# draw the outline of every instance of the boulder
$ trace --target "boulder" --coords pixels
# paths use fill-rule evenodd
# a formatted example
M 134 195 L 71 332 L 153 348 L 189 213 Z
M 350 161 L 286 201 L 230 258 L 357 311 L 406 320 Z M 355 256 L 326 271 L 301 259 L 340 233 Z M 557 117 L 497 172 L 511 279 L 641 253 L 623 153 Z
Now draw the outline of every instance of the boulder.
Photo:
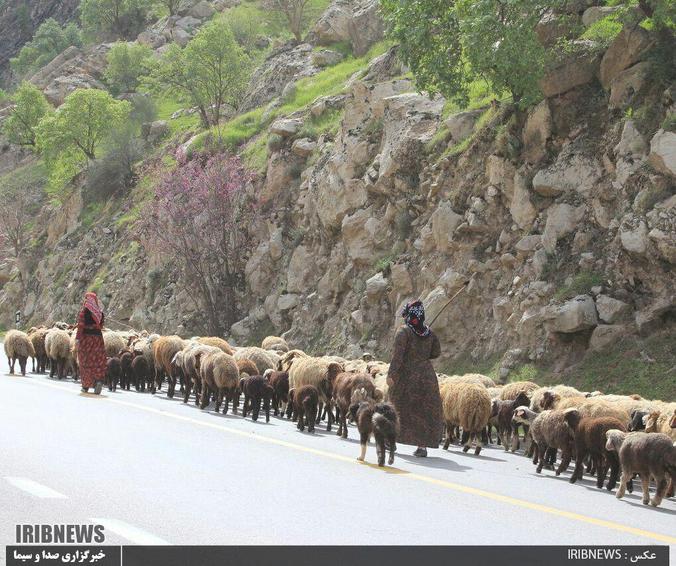
M 589 27 L 596 22 L 618 11 L 619 6 L 591 6 L 585 10 L 582 16 L 582 23 L 585 27 Z
M 283 191 L 290 189 L 288 188 L 299 181 L 296 178 L 296 162 L 297 158 L 285 152 L 274 152 L 268 159 L 264 185 L 260 196 L 263 201 L 268 201 L 273 199 Z
M 518 171 L 515 175 L 513 185 L 513 192 L 509 209 L 514 222 L 522 229 L 530 229 L 538 213 L 530 200 L 528 188 L 526 181 Z
M 620 142 L 614 148 L 615 154 L 619 157 L 627 157 L 638 158 L 644 156 L 648 150 L 648 146 L 645 140 L 637 128 L 633 120 L 630 119 L 625 122 L 621 136 Z
M 541 235 L 530 235 L 522 237 L 516 244 L 514 249 L 523 254 L 528 254 L 534 252 L 541 244 L 543 239 Z
M 407 268 L 404 264 L 393 264 L 391 267 L 391 276 L 390 276 L 393 288 L 400 296 L 405 295 L 413 291 L 413 283 Z
M 620 238 L 622 246 L 627 252 L 638 255 L 643 255 L 647 253 L 649 240 L 648 237 L 648 230 L 646 224 L 642 219 L 638 222 L 628 226 L 624 223 L 620 229 Z
M 648 158 L 649 163 L 658 171 L 673 178 L 676 178 L 676 133 L 671 132 L 660 129 L 652 138 L 650 144 L 650 152 Z
M 311 31 L 311 35 L 316 43 L 320 45 L 329 45 L 350 39 L 349 31 L 349 27 L 353 11 L 352 0 L 334 0 L 319 18 Z
M 599 78 L 604 88 L 608 90 L 613 80 L 624 70 L 641 60 L 646 53 L 653 45 L 654 41 L 648 31 L 639 26 L 625 26 L 620 33 L 613 41 L 603 56 L 600 65 Z
M 445 201 L 440 204 L 431 216 L 431 224 L 432 234 L 437 250 L 444 252 L 449 251 L 453 237 L 453 233 L 463 220 L 463 216 L 454 212 L 449 201 Z
M 201 25 L 201 21 L 194 17 L 190 16 L 186 16 L 179 19 L 175 22 L 175 27 L 184 31 L 190 35 L 195 30 Z
M 103 83 L 86 73 L 75 73 L 57 77 L 50 81 L 50 82 L 43 91 L 44 95 L 51 104 L 58 107 L 62 104 L 68 95 L 78 89 L 94 89 L 105 90 Z
M 365 290 L 366 296 L 369 302 L 374 303 L 378 301 L 383 296 L 386 291 L 388 286 L 388 282 L 385 278 L 382 272 L 378 272 L 366 281 L 366 288 Z
M 575 231 L 577 226 L 584 216 L 585 210 L 585 206 L 576 207 L 563 203 L 553 205 L 547 209 L 547 218 L 545 228 L 542 239 L 544 248 L 549 254 L 554 253 L 558 240 Z
M 293 153 L 301 157 L 307 157 L 314 151 L 317 146 L 316 142 L 308 138 L 302 138 L 294 141 L 291 149 Z
M 665 316 L 672 312 L 676 304 L 676 295 L 663 296 L 658 298 L 650 305 L 641 310 L 636 312 L 634 317 L 635 323 L 640 335 L 645 336 L 651 334 L 659 329 L 664 328 L 665 324 Z
M 650 76 L 653 67 L 651 62 L 640 62 L 621 72 L 611 80 L 609 87 L 610 90 L 609 103 L 609 109 L 624 109 L 630 106 L 637 96 L 641 94 Z
M 189 9 L 189 15 L 200 20 L 204 20 L 210 18 L 216 11 L 210 3 L 205 0 L 200 0 Z
M 477 121 L 483 112 L 482 110 L 473 110 L 456 113 L 450 116 L 443 122 L 449 132 L 450 136 L 449 144 L 453 145 L 463 141 L 472 135 Z
M 287 282 L 286 289 L 288 293 L 302 293 L 307 295 L 309 290 L 308 288 L 312 282 L 316 264 L 315 259 L 307 248 L 301 245 L 294 250 L 289 262 L 287 270 Z
M 598 325 L 598 317 L 594 301 L 592 297 L 588 295 L 580 295 L 559 306 L 552 309 L 548 312 L 546 326 L 547 330 L 551 332 L 562 333 L 573 333 L 590 329 Z
M 545 99 L 529 111 L 523 130 L 523 157 L 530 163 L 536 163 L 543 159 L 546 155 L 546 144 L 552 134 L 552 118 L 548 101 Z
M 581 49 L 563 60 L 547 71 L 540 84 L 543 94 L 548 98 L 563 94 L 573 89 L 591 82 L 595 79 L 599 66 L 599 57 L 593 50 L 593 42 L 577 41 Z
M 299 296 L 296 294 L 284 294 L 279 297 L 277 301 L 277 307 L 279 311 L 285 311 L 290 310 L 298 306 L 300 302 Z
M 143 124 L 141 129 L 143 137 L 151 144 L 155 144 L 161 139 L 168 135 L 170 131 L 168 124 L 166 120 L 158 120 L 153 122 Z
M 596 298 L 596 306 L 599 317 L 602 321 L 608 324 L 612 324 L 627 319 L 633 310 L 630 305 L 622 301 L 613 298 L 607 295 L 600 294 Z
M 177 27 L 172 29 L 171 34 L 171 38 L 175 43 L 181 47 L 185 47 L 191 39 L 190 34 L 182 28 Z
M 623 338 L 629 334 L 629 331 L 627 327 L 623 325 L 598 325 L 593 331 L 590 338 L 589 349 L 593 352 L 598 352 L 603 351 L 616 344 Z
M 385 30 L 385 25 L 380 13 L 380 5 L 379 0 L 360 0 L 355 7 L 352 17 L 348 23 L 348 30 L 353 52 L 355 56 L 359 57 L 366 54 L 372 45 L 383 39 Z
M 672 264 L 676 264 L 676 232 L 672 230 L 668 231 L 665 231 L 658 228 L 653 228 L 648 235 L 650 239 L 656 246 L 662 258 Z
M 166 43 L 166 39 L 164 35 L 160 33 L 153 31 L 149 30 L 145 30 L 137 35 L 137 42 L 140 44 L 145 45 L 153 49 L 156 49 L 162 46 Z
M 303 121 L 299 119 L 279 119 L 272 124 L 270 128 L 271 133 L 284 137 L 295 136 L 303 125 Z
M 312 53 L 311 60 L 313 64 L 319 67 L 327 67 L 335 65 L 344 59 L 341 53 L 327 49 L 321 49 Z
M 603 170 L 597 159 L 588 154 L 576 153 L 569 149 L 564 149 L 559 155 L 555 163 L 549 167 L 538 171 L 533 179 L 533 189 L 542 196 L 554 197 L 567 192 L 576 191 L 586 197 L 603 175 Z
M 370 206 L 369 208 L 356 211 L 354 214 L 344 217 L 341 226 L 342 241 L 345 245 L 348 257 L 357 264 L 362 265 L 372 265 L 377 258 L 376 250 L 377 244 L 377 239 L 376 235 L 382 234 L 381 223 L 379 220 L 373 217 L 373 210 Z
M 563 38 L 570 37 L 571 33 L 579 22 L 579 16 L 568 15 L 564 16 L 557 14 L 552 10 L 548 10 L 542 17 L 536 26 L 535 30 L 540 43 L 545 46 L 552 46 L 559 40 Z

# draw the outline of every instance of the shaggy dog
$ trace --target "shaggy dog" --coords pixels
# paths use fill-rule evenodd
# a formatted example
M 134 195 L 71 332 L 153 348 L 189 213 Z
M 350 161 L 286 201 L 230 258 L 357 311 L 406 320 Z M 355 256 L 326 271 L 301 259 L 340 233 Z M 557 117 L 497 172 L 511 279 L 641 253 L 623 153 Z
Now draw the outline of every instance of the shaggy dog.
M 365 461 L 366 450 L 371 434 L 375 437 L 378 465 L 382 467 L 385 463 L 385 455 L 386 447 L 389 448 L 389 455 L 388 464 L 392 465 L 394 461 L 394 453 L 396 449 L 396 438 L 398 426 L 398 416 L 393 406 L 386 403 L 375 403 L 371 401 L 361 401 L 350 406 L 349 413 L 352 419 L 356 422 L 360 435 L 361 452 L 358 461 Z

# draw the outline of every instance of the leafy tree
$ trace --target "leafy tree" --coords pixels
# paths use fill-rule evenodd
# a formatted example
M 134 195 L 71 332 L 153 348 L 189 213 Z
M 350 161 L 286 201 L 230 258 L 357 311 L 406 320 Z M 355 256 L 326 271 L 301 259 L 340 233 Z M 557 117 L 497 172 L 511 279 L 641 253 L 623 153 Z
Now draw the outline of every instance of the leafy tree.
M 171 92 L 184 101 L 198 108 L 201 119 L 205 127 L 218 124 L 225 105 L 237 110 L 243 97 L 247 84 L 250 61 L 242 48 L 238 45 L 228 24 L 224 21 L 215 20 L 202 27 L 183 50 L 173 43 L 154 67 L 149 79 L 151 86 L 157 90 Z
M 162 5 L 167 8 L 170 16 L 176 15 L 184 0 L 161 0 Z
M 10 142 L 20 145 L 29 146 L 36 146 L 36 130 L 40 121 L 50 112 L 51 108 L 43 94 L 39 89 L 30 83 L 24 81 L 10 98 L 10 102 L 14 105 L 9 116 L 4 122 L 3 129 Z
M 142 212 L 139 225 L 144 244 L 181 270 L 180 282 L 195 305 L 206 317 L 206 331 L 213 335 L 221 335 L 226 328 L 238 319 L 236 293 L 243 290 L 244 283 L 243 272 L 250 246 L 247 230 L 255 211 L 246 194 L 246 187 L 252 176 L 243 166 L 239 158 L 225 154 L 208 155 L 200 154 L 188 162 L 181 155 L 176 169 L 164 173 L 155 189 L 155 197 L 151 205 Z
M 105 73 L 105 77 L 113 93 L 116 94 L 135 91 L 138 85 L 140 76 L 146 74 L 149 70 L 149 61 L 153 54 L 152 50 L 147 46 L 136 43 L 117 42 L 110 50 L 107 55 L 107 65 Z
M 509 90 L 515 101 L 525 105 L 538 98 L 540 90 L 538 84 L 543 74 L 547 55 L 545 49 L 538 41 L 535 26 L 547 9 L 555 8 L 559 0 L 421 0 L 413 3 L 403 0 L 381 0 L 385 17 L 389 27 L 389 35 L 400 43 L 402 57 L 411 68 L 421 89 L 433 93 L 438 93 L 462 103 L 467 101 L 469 84 L 476 79 L 482 78 L 488 81 L 495 93 Z
M 37 70 L 48 63 L 69 46 L 82 46 L 80 30 L 73 22 L 62 27 L 54 18 L 49 18 L 42 23 L 35 33 L 31 41 L 25 44 L 17 56 L 9 61 L 13 70 L 20 76 L 24 76 Z
M 42 120 L 38 127 L 38 138 L 40 146 L 45 148 L 49 153 L 60 153 L 71 149 L 78 152 L 88 159 L 95 159 L 97 150 L 102 142 L 110 132 L 122 125 L 127 118 L 131 110 L 130 102 L 114 100 L 109 93 L 96 89 L 77 89 L 66 97 L 63 103 L 54 114 Z
M 268 10 L 281 15 L 285 18 L 289 29 L 296 39 L 299 43 L 302 39 L 302 34 L 308 22 L 312 5 L 311 0 L 266 0 L 264 5 Z
M 111 38 L 134 39 L 145 27 L 154 4 L 154 0 L 82 0 L 80 5 L 81 19 L 84 31 L 88 36 L 96 38 Z

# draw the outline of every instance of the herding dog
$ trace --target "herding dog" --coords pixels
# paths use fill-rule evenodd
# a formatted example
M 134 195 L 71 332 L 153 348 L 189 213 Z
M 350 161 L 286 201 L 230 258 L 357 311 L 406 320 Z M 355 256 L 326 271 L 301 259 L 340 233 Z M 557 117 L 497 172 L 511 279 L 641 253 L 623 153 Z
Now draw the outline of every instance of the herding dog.
M 398 419 L 396 411 L 392 405 L 385 403 L 375 403 L 371 401 L 362 401 L 350 405 L 349 412 L 351 419 L 355 421 L 360 434 L 361 453 L 357 460 L 364 462 L 365 458 L 367 445 L 372 434 L 374 435 L 379 466 L 384 467 L 386 447 L 389 448 L 389 455 L 388 464 L 392 465 L 394 461 L 394 453 L 396 449 L 396 438 L 398 427 Z

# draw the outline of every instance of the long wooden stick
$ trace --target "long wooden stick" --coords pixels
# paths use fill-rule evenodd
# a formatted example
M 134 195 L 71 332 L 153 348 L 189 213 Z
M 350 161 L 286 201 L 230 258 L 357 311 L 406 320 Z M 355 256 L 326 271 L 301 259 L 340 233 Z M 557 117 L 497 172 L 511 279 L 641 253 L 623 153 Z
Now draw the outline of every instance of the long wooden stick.
M 463 285 L 449 300 L 435 316 L 429 324 L 428 322 L 428 326 L 431 326 L 437 319 L 440 315 L 455 299 L 460 293 L 466 289 L 470 281 L 471 280 L 467 280 Z

